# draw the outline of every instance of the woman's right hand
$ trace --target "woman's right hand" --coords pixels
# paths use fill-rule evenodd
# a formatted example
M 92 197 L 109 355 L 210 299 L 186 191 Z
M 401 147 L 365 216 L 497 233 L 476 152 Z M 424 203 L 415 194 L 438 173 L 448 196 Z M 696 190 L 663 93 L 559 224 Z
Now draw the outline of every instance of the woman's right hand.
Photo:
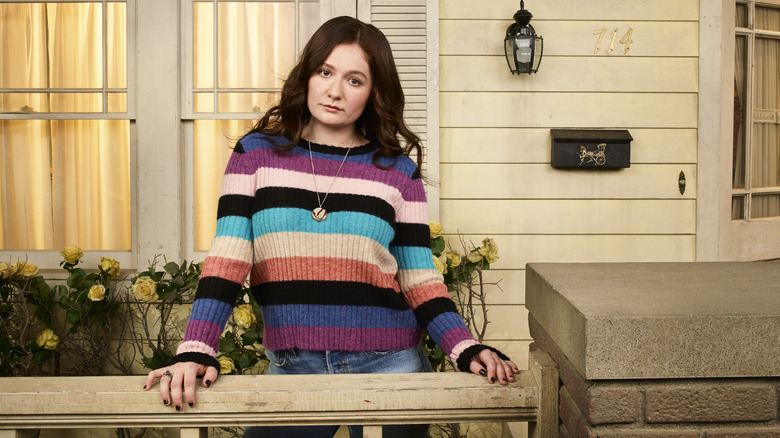
M 202 385 L 207 388 L 217 379 L 219 374 L 217 369 L 211 366 L 204 365 L 194 362 L 180 362 L 151 371 L 148 375 L 143 389 L 147 391 L 151 389 L 155 379 L 160 379 L 160 393 L 163 403 L 167 406 L 174 406 L 177 411 L 181 411 L 183 407 L 183 401 L 182 394 L 190 407 L 194 406 L 196 398 L 195 396 L 196 380 L 198 376 L 203 376 Z

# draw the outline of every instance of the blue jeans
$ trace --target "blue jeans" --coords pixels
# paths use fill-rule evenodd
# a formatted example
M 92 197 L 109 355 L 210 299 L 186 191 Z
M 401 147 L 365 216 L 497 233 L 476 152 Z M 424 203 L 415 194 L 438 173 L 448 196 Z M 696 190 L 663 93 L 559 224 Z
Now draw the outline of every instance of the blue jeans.
M 431 372 L 432 368 L 421 346 L 403 350 L 356 352 L 334 351 L 286 350 L 274 352 L 266 349 L 266 354 L 270 361 L 267 374 L 333 374 L 356 373 L 400 373 Z M 245 430 L 244 438 L 332 438 L 340 426 L 275 426 L 249 427 Z M 423 438 L 427 433 L 429 425 L 394 425 L 392 426 L 383 426 L 383 437 L 390 438 Z M 362 438 L 362 426 L 349 426 L 350 438 Z

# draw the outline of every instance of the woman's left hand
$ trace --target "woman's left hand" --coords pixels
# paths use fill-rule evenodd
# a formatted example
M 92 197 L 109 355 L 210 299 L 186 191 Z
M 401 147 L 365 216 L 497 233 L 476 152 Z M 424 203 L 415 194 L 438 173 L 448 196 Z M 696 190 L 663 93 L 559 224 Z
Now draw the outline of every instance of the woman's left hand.
M 488 349 L 484 349 L 472 357 L 470 369 L 473 373 L 487 377 L 489 382 L 493 384 L 496 380 L 502 385 L 506 385 L 510 382 L 515 382 L 514 374 L 519 373 L 519 368 L 511 361 L 503 360 L 494 352 Z

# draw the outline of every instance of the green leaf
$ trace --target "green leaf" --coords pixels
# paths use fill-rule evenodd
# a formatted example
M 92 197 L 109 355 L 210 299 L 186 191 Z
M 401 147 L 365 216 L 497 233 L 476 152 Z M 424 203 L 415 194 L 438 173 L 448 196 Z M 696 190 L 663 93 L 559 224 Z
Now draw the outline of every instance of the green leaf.
M 165 271 L 169 273 L 172 277 L 178 275 L 180 271 L 179 265 L 174 262 L 168 262 L 164 267 Z
M 40 365 L 48 360 L 52 357 L 52 351 L 45 349 L 41 349 L 33 353 L 32 359 L 32 363 L 36 365 Z
M 81 317 L 80 313 L 78 310 L 74 309 L 69 309 L 67 313 L 67 321 L 72 324 L 75 324 L 80 321 Z
M 257 331 L 246 331 L 241 337 L 242 344 L 245 346 L 250 346 L 256 343 L 259 337 L 259 335 Z
M 433 254 L 439 255 L 444 251 L 445 247 L 445 243 L 444 238 L 441 236 L 431 240 L 431 250 Z

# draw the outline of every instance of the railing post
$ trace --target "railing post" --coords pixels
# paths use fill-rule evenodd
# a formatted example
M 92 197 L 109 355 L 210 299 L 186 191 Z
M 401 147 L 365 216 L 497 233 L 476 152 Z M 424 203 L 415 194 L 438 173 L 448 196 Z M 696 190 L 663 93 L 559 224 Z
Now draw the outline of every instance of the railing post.
M 539 404 L 536 422 L 529 422 L 528 429 L 530 438 L 552 438 L 558 436 L 559 420 L 559 413 L 558 409 L 559 397 L 559 375 L 557 365 L 547 353 L 543 351 L 531 351 L 529 354 L 529 367 L 537 383 L 539 390 Z
M 180 438 L 208 438 L 208 427 L 192 428 L 186 428 L 182 427 L 184 428 L 180 428 Z
M 366 438 L 382 438 L 382 427 L 381 425 L 379 426 L 364 426 L 363 429 L 363 437 Z

